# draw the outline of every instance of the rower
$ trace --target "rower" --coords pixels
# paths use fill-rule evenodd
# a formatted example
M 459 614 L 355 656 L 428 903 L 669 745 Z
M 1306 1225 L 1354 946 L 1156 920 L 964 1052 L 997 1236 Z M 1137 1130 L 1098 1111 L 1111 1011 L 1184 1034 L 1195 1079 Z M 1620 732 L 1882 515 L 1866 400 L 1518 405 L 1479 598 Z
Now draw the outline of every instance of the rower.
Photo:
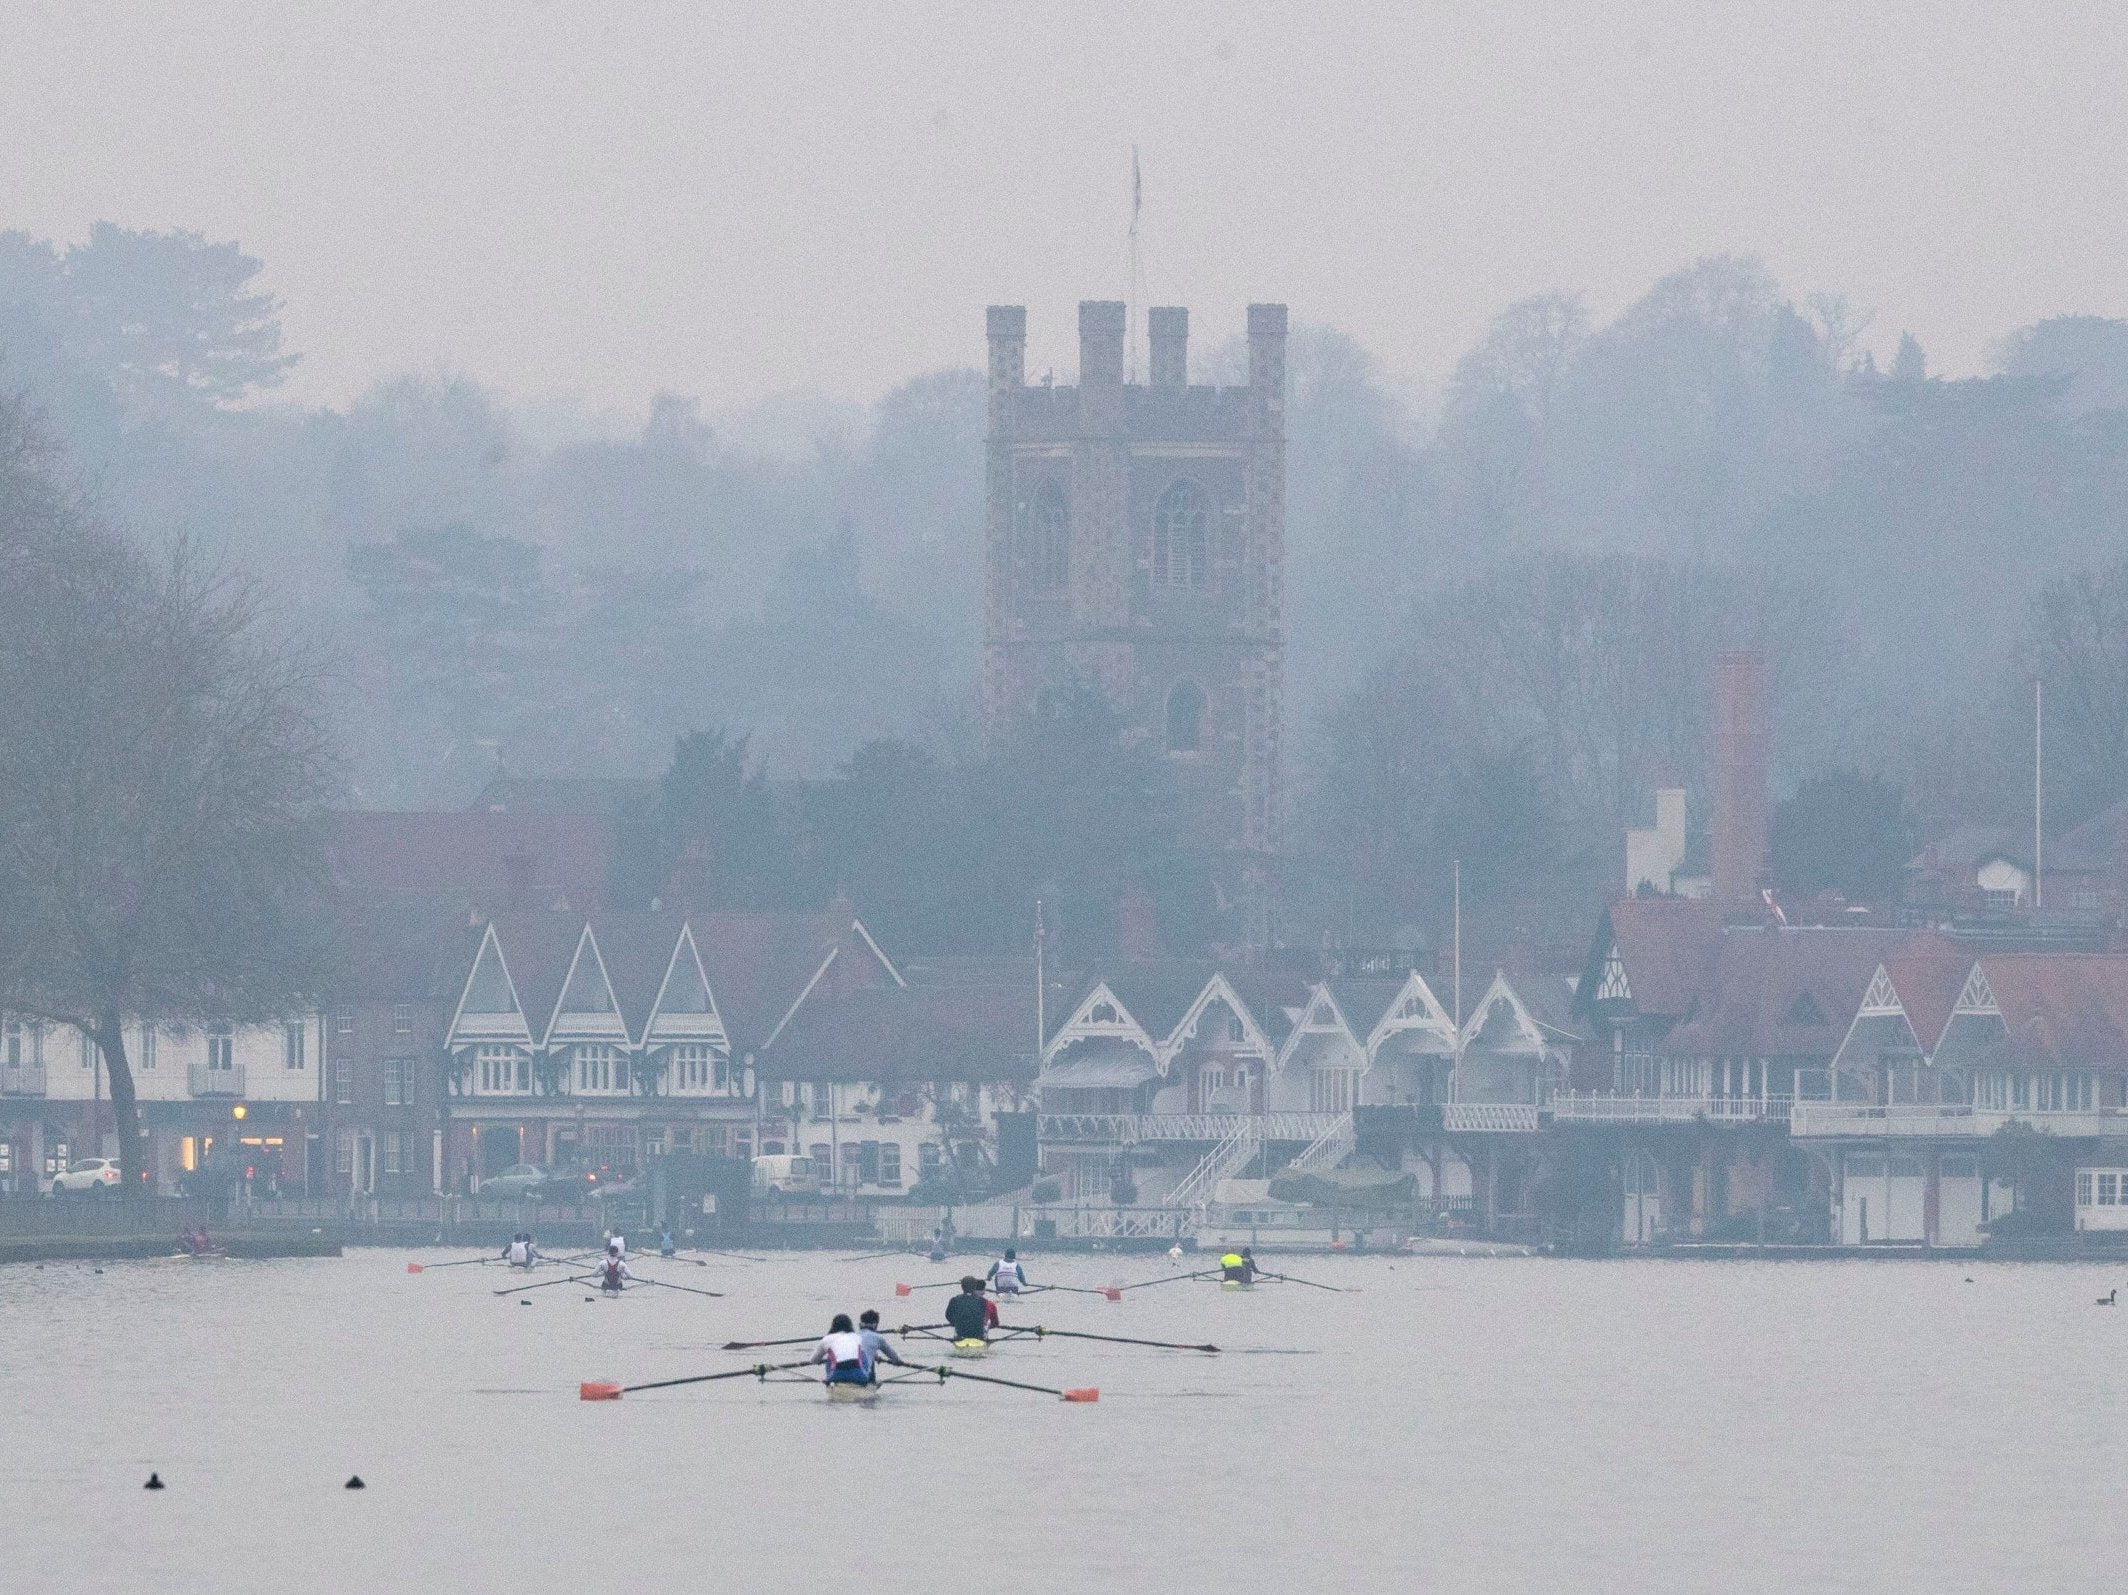
M 607 1231 L 606 1248 L 607 1255 L 620 1258 L 625 1261 L 626 1249 L 624 1239 L 620 1233 L 612 1231 Z
M 519 1268 L 530 1268 L 532 1259 L 530 1237 L 526 1232 L 517 1232 L 504 1250 L 503 1257 L 508 1265 Z
M 929 1245 L 928 1260 L 935 1263 L 943 1263 L 947 1259 L 946 1234 L 943 1224 L 935 1226 Z
M 992 1264 L 988 1273 L 990 1288 L 1000 1297 L 1016 1297 L 1028 1283 L 1023 1266 L 1017 1261 L 1015 1248 L 1008 1246 L 1004 1251 L 1002 1258 Z
M 619 1293 L 623 1288 L 625 1283 L 633 1278 L 624 1258 L 616 1251 L 609 1250 L 600 1268 L 599 1283 L 601 1289 L 609 1293 Z
M 945 1319 L 953 1331 L 955 1341 L 986 1342 L 995 1306 L 985 1298 L 983 1282 L 973 1276 L 964 1276 L 960 1282 L 960 1293 L 949 1300 L 944 1310 Z
M 848 1314 L 836 1314 L 832 1320 L 829 1332 L 818 1343 L 809 1363 L 826 1365 L 824 1384 L 869 1384 L 870 1380 L 863 1338 L 855 1331 Z
M 1253 1283 L 1258 1271 L 1251 1252 L 1245 1248 L 1238 1253 L 1229 1252 L 1220 1258 L 1223 1280 L 1246 1285 Z
M 670 1259 L 676 1256 L 676 1245 L 669 1224 L 661 1228 L 659 1235 L 659 1255 L 663 1258 Z
M 879 1328 L 880 1315 L 876 1309 L 867 1309 L 860 1315 L 858 1333 L 863 1343 L 868 1382 L 877 1384 L 877 1363 L 880 1356 L 897 1366 L 906 1366 Z

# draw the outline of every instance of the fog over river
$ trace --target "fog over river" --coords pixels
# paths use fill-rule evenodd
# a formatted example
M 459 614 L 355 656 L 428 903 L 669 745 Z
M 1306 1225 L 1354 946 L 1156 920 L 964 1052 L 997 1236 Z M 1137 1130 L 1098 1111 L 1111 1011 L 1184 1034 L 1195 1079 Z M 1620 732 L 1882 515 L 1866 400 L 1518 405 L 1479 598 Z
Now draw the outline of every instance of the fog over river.
M 1354 1295 L 1272 1284 L 1245 1294 L 1177 1283 L 1104 1300 L 1049 1294 L 1007 1320 L 1231 1347 L 1218 1357 L 1052 1340 L 1006 1346 L 978 1368 L 1039 1384 L 1100 1387 L 1095 1406 L 967 1384 L 892 1389 L 875 1408 L 831 1406 L 811 1387 L 740 1380 L 582 1404 L 580 1380 L 652 1380 L 739 1364 L 721 1342 L 818 1332 L 832 1312 L 879 1305 L 889 1323 L 936 1317 L 941 1291 L 896 1301 L 893 1282 L 938 1277 L 922 1262 L 802 1255 L 642 1270 L 730 1294 L 722 1301 L 651 1288 L 597 1304 L 569 1286 L 498 1298 L 498 1268 L 405 1273 L 409 1252 L 366 1251 L 327 1261 L 17 1266 L 0 1270 L 0 1406 L 13 1420 L 0 1468 L 10 1587 L 38 1591 L 686 1590 L 928 1592 L 962 1589 L 1706 1591 L 2094 1589 L 2118 1584 L 2127 1312 L 2093 1308 L 2117 1277 L 2089 1266 L 1306 1259 L 1291 1266 Z M 1035 1280 L 1124 1284 L 1168 1272 L 1164 1258 L 1034 1258 Z

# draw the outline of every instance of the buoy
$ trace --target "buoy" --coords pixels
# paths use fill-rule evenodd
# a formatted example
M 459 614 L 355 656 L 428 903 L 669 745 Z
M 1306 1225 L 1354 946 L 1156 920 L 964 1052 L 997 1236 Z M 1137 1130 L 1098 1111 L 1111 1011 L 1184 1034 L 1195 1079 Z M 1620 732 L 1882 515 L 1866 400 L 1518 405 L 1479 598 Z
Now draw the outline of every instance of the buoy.
M 148 1490 L 163 1490 L 165 1486 L 158 1473 L 153 1471 L 143 1487 Z
M 423 1270 L 423 1265 L 416 1262 L 410 1262 L 406 1264 L 406 1272 L 409 1274 L 420 1274 Z
M 1067 1402 L 1082 1403 L 1098 1402 L 1100 1393 L 1097 1387 L 1084 1387 L 1082 1388 L 1067 1389 L 1062 1392 L 1062 1399 Z
M 359 1475 L 351 1475 L 343 1488 L 350 1490 L 359 1490 L 367 1488 L 364 1482 Z
M 619 1400 L 622 1393 L 622 1387 L 615 1383 L 603 1382 L 582 1382 L 580 1386 L 580 1401 L 594 1401 Z

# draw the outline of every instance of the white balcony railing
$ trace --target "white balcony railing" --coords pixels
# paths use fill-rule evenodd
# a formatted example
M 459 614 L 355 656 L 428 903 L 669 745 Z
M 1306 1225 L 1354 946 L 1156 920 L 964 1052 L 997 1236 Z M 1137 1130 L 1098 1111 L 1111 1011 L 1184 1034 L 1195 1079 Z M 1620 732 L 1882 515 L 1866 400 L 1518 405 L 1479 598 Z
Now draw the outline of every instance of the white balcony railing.
M 245 1093 L 245 1069 L 240 1063 L 227 1068 L 212 1068 L 202 1062 L 189 1065 L 189 1092 L 194 1098 L 211 1097 L 221 1098 L 242 1097 Z
M 2128 1135 L 2128 1109 L 2104 1108 L 2079 1111 L 2031 1111 L 1983 1109 L 1964 1104 L 1911 1104 L 1879 1105 L 1800 1101 L 1793 1106 L 1790 1131 L 1797 1137 L 1889 1137 L 1974 1138 L 1990 1136 L 2012 1123 L 2023 1124 L 2036 1131 L 2069 1138 Z
M 1540 1127 L 1540 1109 L 1533 1104 L 1452 1102 L 1443 1105 L 1443 1129 L 1452 1132 L 1498 1133 L 1535 1133 Z
M 1792 1102 L 1787 1096 L 1756 1098 L 1705 1096 L 1648 1096 L 1606 1093 L 1558 1093 L 1549 1104 L 1554 1121 L 1656 1124 L 1663 1123 L 1780 1123 L 1789 1120 Z
M 1278 1112 L 1261 1114 L 1141 1114 L 1041 1113 L 1037 1128 L 1043 1141 L 1104 1143 L 1124 1145 L 1142 1142 L 1224 1142 L 1246 1124 L 1259 1141 L 1287 1141 L 1308 1144 L 1336 1125 L 1343 1115 L 1311 1112 Z

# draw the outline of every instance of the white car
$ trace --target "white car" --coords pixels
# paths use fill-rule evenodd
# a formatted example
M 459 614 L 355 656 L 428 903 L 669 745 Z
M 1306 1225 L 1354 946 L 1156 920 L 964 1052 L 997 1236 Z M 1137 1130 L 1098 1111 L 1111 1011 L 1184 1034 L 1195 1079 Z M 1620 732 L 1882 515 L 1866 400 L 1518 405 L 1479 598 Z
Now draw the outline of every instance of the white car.
M 91 1158 L 77 1161 L 53 1177 L 51 1187 L 52 1192 L 98 1192 L 116 1188 L 121 1182 L 120 1166 L 115 1159 Z

